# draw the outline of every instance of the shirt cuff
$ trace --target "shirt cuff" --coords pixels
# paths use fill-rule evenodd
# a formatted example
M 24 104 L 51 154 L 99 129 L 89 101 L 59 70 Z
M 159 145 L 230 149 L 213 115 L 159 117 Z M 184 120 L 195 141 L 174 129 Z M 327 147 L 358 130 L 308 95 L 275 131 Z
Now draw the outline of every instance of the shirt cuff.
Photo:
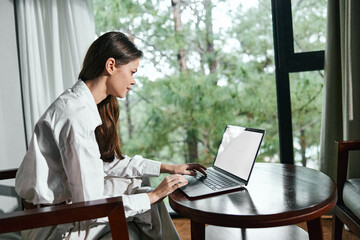
M 147 176 L 153 176 L 151 177 L 158 176 L 160 175 L 161 162 L 156 161 L 147 159 L 146 164 L 143 174 Z
M 150 199 L 146 193 L 140 193 L 142 194 L 127 195 L 123 195 L 122 198 L 123 203 L 124 207 L 125 215 L 126 218 L 133 216 L 137 214 L 141 214 L 151 209 L 150 203 Z

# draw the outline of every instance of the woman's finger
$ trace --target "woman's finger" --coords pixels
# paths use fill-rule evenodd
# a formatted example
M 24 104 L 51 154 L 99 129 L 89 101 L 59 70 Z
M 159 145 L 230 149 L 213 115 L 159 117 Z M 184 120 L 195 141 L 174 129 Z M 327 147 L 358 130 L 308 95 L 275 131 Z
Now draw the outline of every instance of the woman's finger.
M 204 166 L 200 164 L 198 164 L 195 169 L 205 175 L 207 175 L 206 171 L 204 170 L 208 169 Z
M 173 185 L 174 188 L 173 191 L 176 189 L 181 187 L 187 185 L 188 182 L 185 177 L 184 180 L 178 182 Z
M 176 184 L 176 188 L 174 190 L 183 186 L 187 185 L 188 184 L 187 180 L 186 182 L 181 182 Z
M 172 181 L 173 181 L 179 178 L 179 176 L 183 176 L 179 174 L 174 174 L 172 175 L 166 177 L 166 178 L 169 182 Z
M 172 186 L 178 183 L 187 182 L 186 178 L 182 175 L 176 174 L 172 175 L 167 177 L 167 181 L 170 185 L 171 186 Z

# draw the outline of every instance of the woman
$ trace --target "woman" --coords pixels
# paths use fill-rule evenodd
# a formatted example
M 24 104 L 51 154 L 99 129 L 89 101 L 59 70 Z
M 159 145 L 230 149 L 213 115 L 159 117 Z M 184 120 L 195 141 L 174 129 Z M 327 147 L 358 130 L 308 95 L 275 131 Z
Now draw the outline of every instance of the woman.
M 25 208 L 101 199 L 107 197 L 123 195 L 125 214 L 129 223 L 130 236 L 134 231 L 142 238 L 163 239 L 177 239 L 178 237 L 164 207 L 157 203 L 176 189 L 187 184 L 183 174 L 195 175 L 197 170 L 204 173 L 205 167 L 199 164 L 167 165 L 137 156 L 133 158 L 123 156 L 120 150 L 120 144 L 116 129 L 118 122 L 119 111 L 116 97 L 124 98 L 132 86 L 136 84 L 133 76 L 137 70 L 142 53 L 125 35 L 119 32 L 109 32 L 98 38 L 90 47 L 85 57 L 82 70 L 79 75 L 79 80 L 72 88 L 67 90 L 53 102 L 36 124 L 30 145 L 16 176 L 16 191 L 24 200 Z M 67 224 L 32 230 L 22 231 L 23 239 L 98 239 L 105 235 L 110 230 L 108 224 L 102 220 L 84 222 L 80 224 Z M 174 174 L 165 178 L 156 189 L 150 192 L 141 188 L 141 176 L 157 176 L 161 173 L 170 173 Z M 165 236 L 165 232 L 170 232 L 170 236 Z

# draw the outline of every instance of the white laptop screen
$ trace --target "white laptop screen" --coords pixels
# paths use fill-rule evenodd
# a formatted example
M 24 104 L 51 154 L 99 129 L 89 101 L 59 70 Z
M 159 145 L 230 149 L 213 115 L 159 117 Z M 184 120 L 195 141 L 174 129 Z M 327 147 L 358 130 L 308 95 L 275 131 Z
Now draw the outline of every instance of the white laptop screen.
M 264 132 L 252 131 L 247 129 L 243 127 L 235 126 L 228 125 L 225 131 L 220 145 L 218 151 L 214 164 L 215 166 L 227 171 L 232 174 L 237 176 L 247 181 L 251 172 L 259 147 L 261 143 Z

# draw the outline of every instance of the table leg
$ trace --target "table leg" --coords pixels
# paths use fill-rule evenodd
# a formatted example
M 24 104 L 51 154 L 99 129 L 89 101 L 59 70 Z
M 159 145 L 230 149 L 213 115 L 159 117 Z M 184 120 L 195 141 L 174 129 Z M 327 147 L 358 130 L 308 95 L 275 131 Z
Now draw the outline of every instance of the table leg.
M 321 217 L 317 218 L 307 222 L 307 226 L 309 235 L 309 239 L 312 240 L 323 240 L 323 233 L 321 223 Z
M 205 240 L 205 224 L 203 223 L 199 223 L 191 220 L 191 239 L 194 240 Z
M 344 225 L 338 217 L 334 214 L 333 216 L 332 223 L 332 239 L 335 240 L 342 239 L 342 233 Z

